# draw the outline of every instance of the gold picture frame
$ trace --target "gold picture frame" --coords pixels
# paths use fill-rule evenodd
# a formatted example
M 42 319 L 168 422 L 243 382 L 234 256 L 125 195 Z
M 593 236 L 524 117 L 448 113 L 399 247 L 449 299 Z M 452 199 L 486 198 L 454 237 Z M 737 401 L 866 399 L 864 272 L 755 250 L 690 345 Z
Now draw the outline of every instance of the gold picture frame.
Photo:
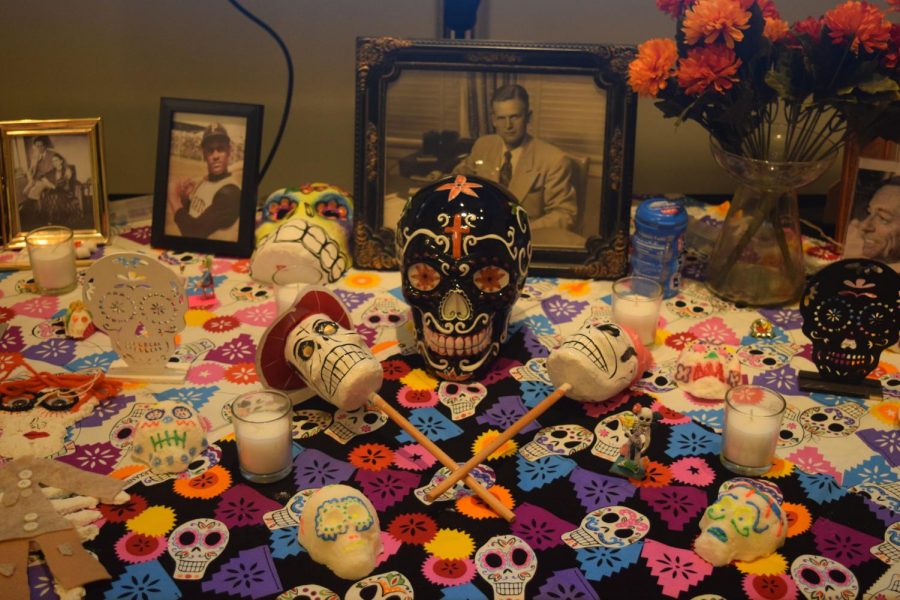
M 108 201 L 105 181 L 104 158 L 100 118 L 0 121 L 0 165 L 2 229 L 0 237 L 8 248 L 23 248 L 25 235 L 32 230 L 45 225 L 65 225 L 73 229 L 76 239 L 98 243 L 107 243 L 109 236 Z

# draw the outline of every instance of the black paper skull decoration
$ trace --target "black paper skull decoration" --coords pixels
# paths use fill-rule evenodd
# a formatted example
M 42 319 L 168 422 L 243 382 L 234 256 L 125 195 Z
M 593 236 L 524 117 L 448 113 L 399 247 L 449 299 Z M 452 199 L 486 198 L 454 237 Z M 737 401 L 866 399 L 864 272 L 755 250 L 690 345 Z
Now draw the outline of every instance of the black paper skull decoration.
M 527 215 L 509 192 L 488 180 L 458 175 L 435 183 L 419 191 L 406 205 L 397 227 L 398 252 L 402 259 L 401 273 L 403 294 L 412 308 L 416 331 L 417 348 L 429 370 L 438 377 L 453 381 L 464 381 L 484 371 L 499 351 L 500 344 L 506 339 L 510 312 L 525 282 L 531 255 L 531 237 Z
M 800 309 L 803 320 L 802 330 L 813 344 L 813 360 L 822 378 L 853 383 L 860 381 L 876 367 L 882 350 L 897 341 L 900 324 L 900 276 L 889 267 L 876 261 L 861 259 L 847 259 L 829 265 L 810 278 L 801 300 Z

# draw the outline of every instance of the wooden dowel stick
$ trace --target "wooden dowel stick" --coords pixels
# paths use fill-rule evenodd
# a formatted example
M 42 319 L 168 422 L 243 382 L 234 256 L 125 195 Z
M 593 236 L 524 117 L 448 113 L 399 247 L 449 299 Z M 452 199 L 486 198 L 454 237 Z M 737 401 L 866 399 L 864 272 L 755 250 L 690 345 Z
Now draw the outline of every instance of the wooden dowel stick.
M 402 429 L 427 450 L 453 474 L 459 466 L 450 456 L 445 453 L 421 432 L 392 406 L 377 394 L 373 393 L 369 400 L 370 404 L 383 412 Z M 514 521 L 515 515 L 510 509 L 503 505 L 497 497 L 492 494 L 470 475 L 466 474 L 464 480 L 465 484 L 474 492 L 493 510 L 508 522 Z
M 510 427 L 492 440 L 466 463 L 452 472 L 449 477 L 439 484 L 426 495 L 428 499 L 433 500 L 445 492 L 460 479 L 468 474 L 474 468 L 486 460 L 488 456 L 513 437 L 552 406 L 570 390 L 572 386 L 565 382 L 557 389 L 524 415 Z

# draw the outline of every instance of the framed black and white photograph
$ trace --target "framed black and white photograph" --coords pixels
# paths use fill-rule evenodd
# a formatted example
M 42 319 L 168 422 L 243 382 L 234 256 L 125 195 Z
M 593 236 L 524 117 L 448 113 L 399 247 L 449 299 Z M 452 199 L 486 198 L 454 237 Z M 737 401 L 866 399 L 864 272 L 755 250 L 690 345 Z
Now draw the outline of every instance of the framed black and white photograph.
M 842 189 L 846 191 L 841 200 L 841 213 L 845 216 L 839 224 L 839 237 L 844 243 L 843 258 L 867 258 L 889 264 L 895 271 L 900 272 L 900 146 L 880 140 L 853 156 L 852 149 L 850 154 L 852 162 L 849 166 L 845 159 L 844 178 Z
M 151 242 L 155 247 L 245 257 L 253 252 L 258 169 L 263 109 L 262 105 L 167 98 L 161 98 Z
M 3 204 L 3 241 L 11 247 L 23 247 L 25 235 L 31 230 L 48 225 L 64 225 L 72 229 L 77 239 L 105 243 L 109 237 L 108 204 L 105 186 L 101 121 L 98 117 L 81 119 L 29 120 L 0 122 L 0 152 L 2 156 Z
M 530 273 L 613 279 L 627 272 L 627 240 L 633 166 L 636 101 L 626 84 L 627 66 L 635 54 L 631 46 L 574 45 L 446 40 L 437 41 L 388 38 L 361 38 L 357 40 L 357 93 L 355 197 L 357 204 L 355 231 L 355 265 L 364 268 L 390 269 L 398 267 L 393 232 L 407 199 L 431 182 L 455 174 L 476 175 L 506 186 L 528 212 L 534 250 Z

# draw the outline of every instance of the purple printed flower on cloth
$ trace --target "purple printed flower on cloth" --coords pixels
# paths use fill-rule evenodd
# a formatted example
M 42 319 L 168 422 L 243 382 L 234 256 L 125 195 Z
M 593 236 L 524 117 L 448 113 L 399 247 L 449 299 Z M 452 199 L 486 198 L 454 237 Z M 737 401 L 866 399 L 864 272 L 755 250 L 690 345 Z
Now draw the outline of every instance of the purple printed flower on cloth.
M 479 382 L 486 386 L 493 384 L 504 379 L 509 376 L 509 370 L 514 367 L 521 366 L 522 363 L 520 361 L 502 357 L 497 357 L 487 372 Z
M 708 504 L 706 493 L 699 489 L 687 486 L 667 486 L 662 488 L 642 488 L 639 493 L 641 498 L 666 522 L 671 530 L 678 531 L 684 531 L 686 525 L 696 517 L 701 514 Z
M 107 441 L 102 443 L 79 444 L 75 446 L 75 451 L 71 454 L 59 458 L 59 460 L 84 470 L 105 475 L 113 471 L 121 455 L 121 450 L 117 448 Z
M 231 528 L 245 526 L 259 525 L 263 523 L 262 514 L 280 509 L 282 505 L 264 496 L 251 487 L 244 484 L 237 484 L 223 493 L 214 512 L 215 518 L 221 521 Z
M 119 234 L 120 236 L 140 244 L 149 244 L 151 236 L 151 226 L 147 225 L 148 226 L 143 226 L 131 228 Z
M 325 485 L 344 482 L 350 478 L 355 470 L 351 464 L 335 459 L 316 449 L 307 448 L 294 459 L 294 481 L 299 489 L 321 487 Z
M 589 303 L 585 301 L 578 301 L 568 300 L 559 295 L 555 295 L 541 301 L 541 306 L 543 311 L 547 316 L 551 323 L 556 324 L 566 323 L 571 321 L 587 308 Z
M 774 324 L 786 330 L 797 329 L 801 328 L 803 321 L 802 315 L 798 309 L 788 308 L 777 308 L 773 309 L 762 309 L 758 312 L 764 317 Z
M 75 340 L 59 338 L 55 338 L 45 340 L 37 345 L 24 349 L 23 356 L 32 360 L 36 360 L 62 367 L 73 360 L 75 356 L 76 345 Z
M 366 325 L 359 324 L 355 326 L 355 328 L 357 333 L 364 339 L 366 344 L 371 347 L 375 342 L 378 335 L 378 331 Z
M 376 472 L 359 470 L 355 477 L 365 495 L 379 512 L 384 511 L 406 498 L 421 482 L 421 476 L 415 473 L 390 469 L 386 469 Z
M 374 294 L 363 292 L 355 292 L 338 289 L 334 291 L 335 295 L 344 303 L 348 310 L 352 311 L 357 308 L 370 299 L 374 297 Z
M 579 568 L 571 568 L 563 570 L 555 571 L 540 588 L 535 600 L 560 600 L 567 599 L 590 600 L 600 600 L 598 596 Z
M 242 333 L 235 338 L 208 352 L 206 359 L 220 362 L 228 364 L 233 364 L 247 362 L 254 362 L 256 353 L 256 347 L 250 334 Z
M 623 478 L 606 476 L 578 467 L 569 474 L 569 479 L 573 486 L 580 502 L 587 512 L 589 512 L 601 507 L 621 504 L 634 495 L 637 488 Z
M 523 332 L 523 343 L 530 356 L 534 358 L 544 358 L 549 356 L 550 351 L 531 330 L 526 328 Z
M 510 527 L 512 532 L 524 540 L 535 550 L 546 550 L 563 544 L 561 537 L 563 533 L 576 529 L 576 525 L 561 519 L 545 509 L 528 503 L 523 503 L 515 509 L 516 518 Z
M 819 517 L 814 523 L 811 530 L 816 542 L 816 546 L 820 554 L 836 561 L 851 569 L 864 562 L 875 559 L 869 549 L 880 544 L 883 540 L 856 530 L 823 517 Z
M 135 401 L 135 396 L 119 395 L 99 403 L 90 414 L 79 422 L 81 427 L 96 427 L 115 416 L 121 411 Z
M 217 572 L 202 583 L 202 590 L 206 592 L 214 591 L 222 594 L 237 595 L 243 598 L 250 598 L 255 599 L 276 594 L 284 589 L 274 564 L 268 546 L 264 545 L 239 552 L 238 556 L 226 562 Z
M 857 431 L 857 436 L 869 447 L 880 454 L 889 462 L 892 467 L 900 466 L 900 430 L 888 430 L 890 431 L 871 429 Z
M 752 383 L 761 386 L 777 391 L 782 394 L 791 395 L 796 395 L 800 394 L 798 384 L 798 380 L 796 371 L 791 366 L 787 365 L 783 367 L 762 372 L 754 377 Z
M 0 352 L 9 353 L 19 352 L 26 346 L 19 326 L 10 326 L 0 338 Z
M 527 411 L 519 396 L 501 396 L 489 409 L 475 417 L 478 424 L 488 424 L 503 430 L 507 429 L 523 416 Z M 535 420 L 524 427 L 521 431 L 525 433 L 540 430 L 540 424 Z

